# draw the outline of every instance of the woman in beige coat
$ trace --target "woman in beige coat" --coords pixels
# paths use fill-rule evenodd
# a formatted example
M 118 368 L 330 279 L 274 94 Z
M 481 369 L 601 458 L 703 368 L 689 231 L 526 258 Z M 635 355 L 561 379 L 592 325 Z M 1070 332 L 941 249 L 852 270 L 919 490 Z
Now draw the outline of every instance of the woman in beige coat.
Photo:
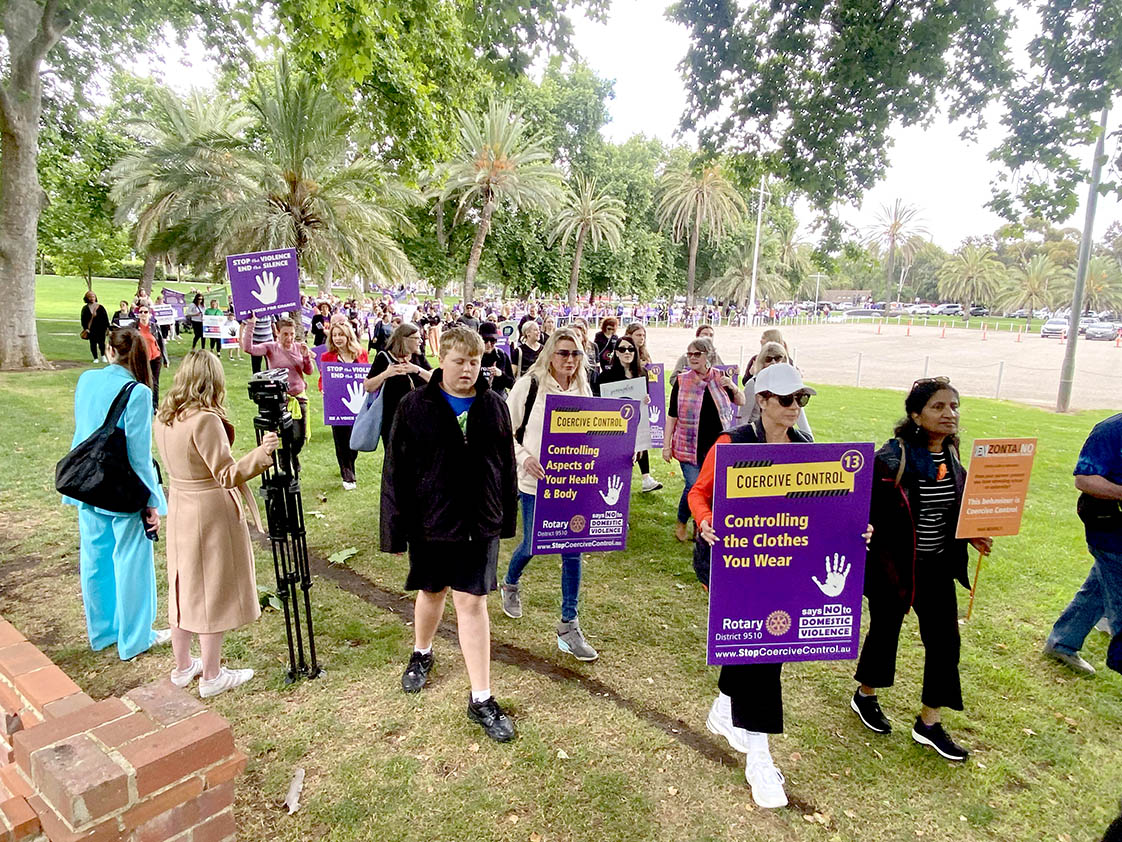
M 255 621 L 260 614 L 248 520 L 261 525 L 256 503 L 246 483 L 272 465 L 272 454 L 279 442 L 275 433 L 267 433 L 259 446 L 236 462 L 230 451 L 235 431 L 224 415 L 225 379 L 219 360 L 202 350 L 189 352 L 177 371 L 172 388 L 161 404 L 154 429 L 156 442 L 170 479 L 167 552 L 169 616 L 176 667 L 170 678 L 175 685 L 185 688 L 200 671 L 200 695 L 207 698 L 242 684 L 254 676 L 251 669 L 229 670 L 219 664 L 223 633 Z M 190 646 L 193 633 L 200 638 L 201 660 L 191 657 Z

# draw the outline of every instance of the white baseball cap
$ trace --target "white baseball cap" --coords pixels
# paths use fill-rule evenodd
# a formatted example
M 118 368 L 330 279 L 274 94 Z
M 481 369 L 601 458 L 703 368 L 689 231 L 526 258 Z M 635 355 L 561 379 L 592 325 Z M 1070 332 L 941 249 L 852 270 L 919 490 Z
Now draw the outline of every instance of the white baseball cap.
M 755 377 L 755 394 L 766 392 L 781 396 L 790 395 L 800 391 L 812 395 L 816 395 L 816 390 L 805 385 L 797 368 L 787 363 L 775 363 L 760 371 Z

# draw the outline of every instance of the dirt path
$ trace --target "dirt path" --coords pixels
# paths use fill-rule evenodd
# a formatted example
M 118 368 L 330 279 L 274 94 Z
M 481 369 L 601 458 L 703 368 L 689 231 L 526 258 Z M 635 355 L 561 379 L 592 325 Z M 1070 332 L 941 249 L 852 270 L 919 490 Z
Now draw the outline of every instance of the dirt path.
M 1049 408 L 1054 408 L 1065 346 L 1055 339 L 1044 340 L 1033 333 L 1016 342 L 1017 334 L 1008 331 L 988 332 L 984 341 L 981 331 L 956 328 L 913 327 L 891 324 L 879 328 L 871 324 L 785 326 L 783 334 L 806 378 L 812 382 L 834 385 L 858 385 L 858 369 L 860 365 L 860 386 L 907 390 L 913 381 L 924 376 L 948 375 L 964 395 L 996 397 Z M 1112 342 L 1079 340 L 1072 400 L 1072 409 L 1122 409 L 1122 350 Z M 738 363 L 742 350 L 745 363 L 758 350 L 761 328 L 718 328 L 715 344 L 725 363 Z M 653 358 L 672 366 L 694 333 L 684 328 L 649 328 L 648 341 Z

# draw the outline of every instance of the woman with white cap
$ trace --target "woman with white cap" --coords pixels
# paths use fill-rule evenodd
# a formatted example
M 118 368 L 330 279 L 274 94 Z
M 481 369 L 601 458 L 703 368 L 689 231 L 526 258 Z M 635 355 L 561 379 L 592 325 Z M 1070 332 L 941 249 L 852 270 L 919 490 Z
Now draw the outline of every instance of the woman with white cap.
M 776 767 L 770 753 L 768 734 L 783 732 L 781 663 L 722 666 L 718 683 L 720 693 L 712 706 L 706 722 L 710 731 L 725 737 L 733 748 L 747 755 L 745 775 L 757 806 L 775 809 L 787 805 L 783 776 Z M 811 443 L 813 438 L 796 427 L 799 414 L 816 392 L 804 384 L 797 369 L 786 363 L 776 363 L 762 370 L 755 378 L 755 401 L 760 410 L 759 419 L 721 434 L 715 443 Z M 690 509 L 698 526 L 698 539 L 695 545 L 694 567 L 700 581 L 708 589 L 709 580 L 710 548 L 720 539 L 713 525 L 713 498 L 716 447 L 706 457 L 700 473 L 688 496 Z

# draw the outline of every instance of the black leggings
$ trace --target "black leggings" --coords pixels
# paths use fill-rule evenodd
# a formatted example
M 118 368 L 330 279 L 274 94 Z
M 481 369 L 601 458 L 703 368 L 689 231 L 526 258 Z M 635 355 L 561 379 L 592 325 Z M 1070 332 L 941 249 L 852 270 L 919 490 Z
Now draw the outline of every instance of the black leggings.
M 357 457 L 357 451 L 351 449 L 349 443 L 352 430 L 352 425 L 332 426 L 332 431 L 336 456 L 340 471 L 341 477 L 344 482 L 356 482 L 355 465 Z
M 214 353 L 220 356 L 221 354 L 221 339 L 210 338 L 209 342 L 210 346 L 210 350 Z
M 206 346 L 203 336 L 203 325 L 201 321 L 191 321 L 193 332 L 192 350 L 195 350 L 196 345 L 201 344 L 204 350 Z
M 152 378 L 152 387 L 153 407 L 154 412 L 158 406 L 159 400 L 159 381 L 162 368 L 162 358 L 158 357 L 149 361 Z
M 258 355 L 250 355 L 251 361 L 252 373 L 257 373 L 266 368 L 265 359 L 264 355 L 256 356 Z
M 105 356 L 106 350 L 106 336 L 104 333 L 98 334 L 91 333 L 89 335 L 89 344 L 92 357 L 94 362 L 99 361 L 99 358 Z
M 638 456 L 637 461 L 639 467 L 642 474 L 646 475 L 650 473 L 649 451 L 641 451 Z
M 925 652 L 925 660 L 921 702 L 931 708 L 947 707 L 962 711 L 963 703 L 959 671 L 960 641 L 955 580 L 948 571 L 948 561 L 941 556 L 917 557 L 914 607 Z M 880 597 L 873 595 L 868 600 L 869 625 L 854 678 L 859 682 L 873 688 L 891 687 L 894 682 L 898 642 L 904 617 L 908 611 L 894 596 Z
M 731 698 L 732 718 L 734 726 L 761 733 L 783 733 L 783 714 L 781 676 L 782 663 L 768 663 L 725 666 L 721 668 L 718 684 L 720 691 Z

